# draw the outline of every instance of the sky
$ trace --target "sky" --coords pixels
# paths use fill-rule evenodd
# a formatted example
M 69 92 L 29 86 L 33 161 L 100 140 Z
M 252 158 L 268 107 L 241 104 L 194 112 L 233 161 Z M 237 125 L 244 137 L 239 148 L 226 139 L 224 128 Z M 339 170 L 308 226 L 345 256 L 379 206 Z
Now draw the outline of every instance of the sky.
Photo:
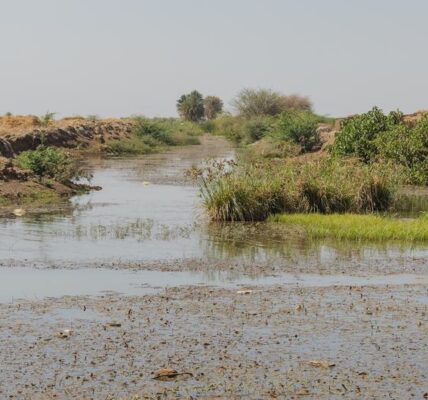
M 11 112 L 15 114 L 43 114 L 48 111 L 56 112 L 57 116 L 88 115 L 119 117 L 137 114 L 149 116 L 176 116 L 175 103 L 180 95 L 196 89 L 205 95 L 218 95 L 230 111 L 232 99 L 242 88 L 269 88 L 287 94 L 298 93 L 310 97 L 317 113 L 333 116 L 343 116 L 363 112 L 376 105 L 387 111 L 398 108 L 407 113 L 428 108 L 428 54 L 426 41 L 428 37 L 428 0 L 117 0 L 0 0 L 0 114 Z

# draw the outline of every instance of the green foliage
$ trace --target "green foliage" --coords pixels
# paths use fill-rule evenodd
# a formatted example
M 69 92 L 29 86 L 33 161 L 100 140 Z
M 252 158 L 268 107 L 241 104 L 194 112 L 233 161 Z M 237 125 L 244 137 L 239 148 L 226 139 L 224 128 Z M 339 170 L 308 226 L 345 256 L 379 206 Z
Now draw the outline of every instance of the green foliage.
M 133 136 L 134 137 L 119 140 L 115 140 L 108 143 L 108 153 L 115 155 L 121 155 L 125 154 L 132 155 L 139 155 L 152 153 L 158 150 L 159 144 L 154 142 L 155 141 L 150 141 L 150 138 L 144 139 Z
M 291 141 L 301 146 L 302 150 L 306 152 L 313 150 L 313 148 L 319 144 L 319 136 L 317 132 L 317 120 L 315 115 L 308 111 L 289 110 L 282 113 L 279 117 L 275 127 L 275 135 L 281 139 Z
M 23 152 L 18 155 L 15 162 L 18 167 L 31 170 L 33 173 L 41 178 L 50 178 L 62 182 L 66 182 L 74 178 L 79 178 L 80 172 L 74 162 L 63 150 L 47 146 L 41 145 L 36 148 L 38 149 Z
M 425 115 L 413 126 L 402 124 L 394 126 L 391 130 L 381 133 L 375 141 L 377 151 L 380 158 L 393 161 L 404 168 L 407 174 L 410 183 L 428 185 L 428 115 Z
M 182 95 L 177 102 L 177 110 L 180 116 L 187 121 L 191 121 L 196 122 L 201 120 L 204 116 L 204 103 L 203 96 L 197 91 L 195 90 L 190 93 Z
M 204 100 L 204 112 L 206 119 L 211 120 L 217 117 L 217 115 L 221 113 L 223 109 L 223 103 L 221 99 L 219 97 L 215 96 L 207 96 Z
M 171 118 L 156 118 L 152 119 L 141 117 L 136 117 L 132 137 L 123 139 L 112 141 L 107 144 L 108 152 L 116 155 L 125 154 L 146 154 L 158 151 L 166 146 L 193 145 L 200 144 L 199 137 L 203 132 L 200 125 L 192 122 L 178 120 Z
M 38 116 L 38 121 L 41 126 L 46 127 L 53 121 L 56 113 L 52 112 L 46 112 L 43 116 L 39 117 Z
M 389 130 L 394 126 L 400 123 L 401 119 L 400 113 L 396 112 L 390 113 L 387 117 L 379 108 L 375 107 L 372 110 L 366 113 L 349 118 L 343 122 L 341 130 L 337 134 L 335 142 L 331 149 L 333 153 L 339 155 L 350 155 L 355 156 L 366 162 L 372 161 L 376 158 L 377 152 L 377 146 L 375 142 L 376 138 L 382 133 Z
M 200 175 L 201 183 L 201 193 L 205 207 L 211 219 L 215 221 L 254 221 L 266 219 L 269 215 L 282 212 L 319 212 L 324 213 L 347 212 L 370 212 L 387 210 L 393 202 L 395 190 L 395 182 L 389 168 L 383 165 L 369 166 L 350 160 L 345 163 L 335 159 L 322 159 L 301 165 L 295 162 L 275 164 L 265 162 L 257 163 L 242 163 L 230 171 L 224 169 L 216 174 Z
M 419 184 L 428 184 L 428 116 L 424 116 L 418 121 L 412 124 L 404 122 L 401 112 L 393 112 L 385 116 L 382 111 L 375 107 L 368 113 L 353 117 L 343 122 L 342 129 L 338 133 L 334 144 L 331 149 L 333 154 L 355 156 L 367 163 L 372 163 L 381 160 L 391 161 L 406 171 L 408 183 Z
M 422 215 L 421 217 L 414 219 L 399 219 L 374 215 L 336 214 L 331 215 L 309 214 L 282 214 L 271 217 L 270 221 L 283 223 L 292 226 L 302 227 L 307 235 L 312 238 L 333 238 L 343 240 L 374 241 L 400 240 L 401 241 L 428 241 L 428 219 Z
M 242 129 L 242 133 L 241 135 L 246 143 L 252 143 L 257 141 L 268 135 L 272 132 L 272 119 L 268 117 L 254 117 L 243 122 Z

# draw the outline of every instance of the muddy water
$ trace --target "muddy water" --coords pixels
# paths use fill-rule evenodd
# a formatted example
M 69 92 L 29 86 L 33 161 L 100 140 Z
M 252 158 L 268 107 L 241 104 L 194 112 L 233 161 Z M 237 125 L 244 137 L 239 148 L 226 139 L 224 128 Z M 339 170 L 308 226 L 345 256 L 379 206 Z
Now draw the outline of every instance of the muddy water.
M 421 272 L 424 267 L 424 259 L 428 258 L 428 246 L 347 244 L 335 241 L 309 242 L 300 235 L 277 226 L 266 224 L 211 225 L 205 220 L 197 189 L 192 182 L 185 178 L 185 171 L 193 165 L 201 165 L 207 158 L 230 159 L 235 153 L 228 143 L 219 138 L 205 138 L 203 145 L 175 149 L 167 153 L 127 159 L 89 159 L 86 165 L 93 175 L 92 183 L 104 188 L 72 199 L 72 205 L 54 212 L 29 215 L 19 218 L 5 218 L 0 221 L 0 262 L 4 266 L 71 268 L 126 266 L 144 270 L 153 269 L 152 264 L 160 262 L 164 273 L 189 268 L 185 260 L 203 260 L 205 270 L 164 275 L 159 271 L 153 276 L 149 270 L 142 276 L 150 286 L 165 282 L 163 286 L 202 283 L 220 285 L 223 280 L 214 275 L 216 270 L 229 271 L 228 282 L 248 283 L 244 278 L 250 274 L 254 280 L 269 274 L 299 273 L 304 274 L 366 274 L 368 265 L 372 274 Z M 97 294 L 106 289 L 135 294 L 129 287 L 130 275 L 126 272 L 107 272 L 93 274 L 89 268 L 79 273 L 88 286 L 80 292 L 72 275 L 68 284 L 59 278 L 69 276 L 59 273 L 37 274 L 36 270 L 26 272 L 32 277 L 33 291 L 28 291 L 30 282 L 14 278 L 15 293 L 8 291 L 6 297 L 33 296 L 57 296 L 63 294 Z M 230 264 L 241 265 L 230 274 Z M 5 283 L 7 273 L 4 269 L 0 273 Z M 406 265 L 402 259 L 409 260 Z M 44 278 L 49 284 L 43 284 Z

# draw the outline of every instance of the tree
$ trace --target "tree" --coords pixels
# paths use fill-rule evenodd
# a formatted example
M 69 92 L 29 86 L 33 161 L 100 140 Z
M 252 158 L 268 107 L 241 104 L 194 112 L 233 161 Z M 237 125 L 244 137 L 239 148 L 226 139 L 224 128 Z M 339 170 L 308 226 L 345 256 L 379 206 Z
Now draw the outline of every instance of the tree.
M 205 117 L 209 120 L 216 118 L 216 116 L 222 112 L 223 108 L 223 103 L 222 101 L 219 97 L 215 96 L 208 96 L 204 99 L 204 103 Z
M 308 111 L 312 111 L 312 104 L 309 98 L 307 97 L 301 96 L 297 94 L 293 94 L 291 95 L 285 96 L 280 96 L 279 100 L 282 110 L 291 110 Z
M 204 117 L 204 103 L 203 96 L 197 91 L 195 90 L 190 93 L 182 95 L 177 102 L 177 110 L 180 116 L 186 120 L 196 122 L 200 120 Z
M 269 115 L 275 115 L 281 112 L 280 94 L 269 89 L 243 89 L 237 96 L 233 102 L 234 106 L 240 114 L 246 117 Z

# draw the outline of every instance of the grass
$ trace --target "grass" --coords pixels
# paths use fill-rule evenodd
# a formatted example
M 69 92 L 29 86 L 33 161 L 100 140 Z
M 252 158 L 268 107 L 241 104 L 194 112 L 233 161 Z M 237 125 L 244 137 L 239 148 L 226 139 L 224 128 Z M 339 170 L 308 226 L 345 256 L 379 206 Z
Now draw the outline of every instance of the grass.
M 195 123 L 183 121 L 175 119 L 159 118 L 150 119 L 138 116 L 135 120 L 135 126 L 131 137 L 112 141 L 107 144 L 108 152 L 116 155 L 129 154 L 134 155 L 143 154 L 147 154 L 160 151 L 167 146 L 196 145 L 200 143 L 199 137 L 203 132 L 200 125 Z
M 377 215 L 335 214 L 330 215 L 314 214 L 283 214 L 270 217 L 270 222 L 277 222 L 293 226 L 301 227 L 310 238 L 319 239 L 330 238 L 343 240 L 364 241 L 428 241 L 428 218 L 426 214 L 422 214 L 419 218 L 413 219 L 401 219 Z
M 213 172 L 211 167 L 209 174 L 200 174 L 201 183 L 200 187 L 204 206 L 212 221 L 261 221 L 276 213 L 321 213 L 326 214 L 350 212 L 355 213 L 380 212 L 388 210 L 393 203 L 396 189 L 393 172 L 382 165 L 370 166 L 362 164 L 357 161 L 325 158 L 304 163 L 293 161 L 275 163 L 271 162 L 242 162 L 230 170 L 220 169 Z

